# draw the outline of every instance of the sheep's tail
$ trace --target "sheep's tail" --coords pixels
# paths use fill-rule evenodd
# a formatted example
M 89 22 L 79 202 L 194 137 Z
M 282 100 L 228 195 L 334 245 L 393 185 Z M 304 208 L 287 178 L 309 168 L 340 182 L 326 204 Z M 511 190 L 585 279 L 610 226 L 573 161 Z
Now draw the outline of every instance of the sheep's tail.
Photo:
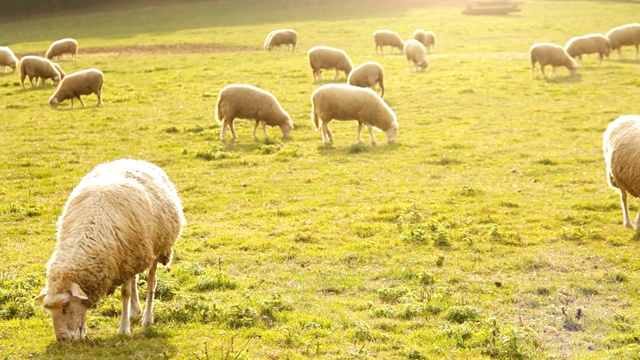
M 314 123 L 314 128 L 316 131 L 319 130 L 320 125 L 319 122 L 319 118 L 316 112 L 316 106 L 315 101 L 312 101 L 311 118 L 313 125 Z
M 18 66 L 19 68 L 20 85 L 24 88 L 24 82 L 26 75 L 26 71 L 24 61 L 21 59 Z
M 224 117 L 221 101 L 222 97 L 223 96 L 219 95 L 216 105 L 216 112 L 215 116 L 217 123 L 221 125 L 223 123 L 222 120 Z

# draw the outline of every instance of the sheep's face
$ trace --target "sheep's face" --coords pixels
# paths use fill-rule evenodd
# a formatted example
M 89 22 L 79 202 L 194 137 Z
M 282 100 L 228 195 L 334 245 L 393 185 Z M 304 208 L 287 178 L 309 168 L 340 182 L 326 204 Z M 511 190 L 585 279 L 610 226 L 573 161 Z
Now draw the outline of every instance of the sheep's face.
M 428 62 L 425 60 L 422 61 L 418 63 L 417 64 L 418 71 L 423 72 L 427 69 L 428 65 Z
M 58 105 L 59 107 L 59 102 L 56 97 L 51 97 L 49 101 L 49 103 L 52 109 L 57 109 Z
M 396 121 L 396 123 L 394 123 L 392 127 L 386 131 L 385 132 L 387 139 L 389 144 L 393 144 L 395 142 L 399 128 Z
M 290 137 L 290 133 L 293 128 L 293 123 L 291 119 L 287 118 L 285 122 L 284 121 L 280 127 L 283 135 L 282 138 L 285 139 Z
M 36 299 L 43 302 L 46 309 L 51 314 L 56 340 L 60 341 L 71 340 L 78 340 L 86 338 L 86 313 L 88 308 L 87 297 L 76 283 L 72 283 L 71 289 L 63 293 L 51 294 L 46 294 L 46 289 L 42 291 Z

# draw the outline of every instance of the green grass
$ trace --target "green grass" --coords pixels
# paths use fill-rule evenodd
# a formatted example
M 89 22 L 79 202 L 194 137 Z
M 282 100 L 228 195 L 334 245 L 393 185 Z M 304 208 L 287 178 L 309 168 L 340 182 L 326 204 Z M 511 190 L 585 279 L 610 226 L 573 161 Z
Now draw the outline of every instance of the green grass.
M 603 130 L 616 116 L 637 112 L 638 68 L 631 48 L 623 48 L 624 62 L 614 54 L 610 66 L 598 67 L 596 56 L 588 56 L 574 78 L 562 67 L 555 79 L 530 78 L 527 50 L 534 41 L 564 43 L 570 38 L 637 21 L 638 4 L 613 2 L 524 0 L 522 12 L 505 16 L 462 16 L 465 2 L 344 2 L 251 1 L 239 0 L 106 8 L 93 13 L 61 15 L 6 24 L 12 30 L 0 32 L 0 42 L 20 54 L 43 52 L 51 41 L 70 35 L 80 41 L 79 60 L 60 62 L 67 73 L 94 66 L 105 72 L 104 107 L 95 107 L 95 96 L 85 96 L 86 108 L 50 110 L 47 101 L 55 88 L 21 89 L 17 74 L 0 74 L 0 224 L 0 352 L 3 358 L 240 359 L 432 359 L 436 358 L 561 359 L 637 358 L 640 344 L 637 234 L 623 227 L 618 197 L 606 184 L 601 147 Z M 46 282 L 45 264 L 54 249 L 56 221 L 71 190 L 96 164 L 124 157 L 144 159 L 162 166 L 179 189 L 188 225 L 176 246 L 171 271 L 160 271 L 155 313 L 156 325 L 144 330 L 134 321 L 132 336 L 117 336 L 119 299 L 113 294 L 88 313 L 89 341 L 57 344 L 45 309 L 32 300 Z M 356 64 L 376 59 L 385 67 L 387 91 L 385 99 L 398 116 L 400 131 L 395 145 L 355 144 L 356 122 L 332 122 L 335 143 L 327 148 L 310 123 L 310 93 L 316 88 L 305 55 L 308 48 L 320 44 L 344 48 Z M 213 114 L 218 91 L 229 83 L 250 83 L 273 93 L 295 120 L 291 141 L 279 141 L 279 129 L 269 128 L 269 140 L 251 140 L 252 122 L 236 120 L 239 141 L 222 143 Z M 398 53 L 375 55 L 371 33 L 378 28 L 394 29 L 407 39 L 416 27 L 435 31 L 438 37 L 427 73 L 409 73 L 405 59 Z M 162 45 L 214 44 L 225 51 L 134 54 L 82 49 Z M 265 34 L 279 27 L 296 28 L 300 41 L 296 52 L 261 50 Z

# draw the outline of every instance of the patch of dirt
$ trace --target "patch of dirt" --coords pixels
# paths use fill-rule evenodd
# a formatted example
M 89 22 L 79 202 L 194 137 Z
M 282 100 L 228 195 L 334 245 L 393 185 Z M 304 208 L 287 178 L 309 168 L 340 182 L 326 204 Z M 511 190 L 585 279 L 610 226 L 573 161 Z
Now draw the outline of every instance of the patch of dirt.
M 201 43 L 199 44 L 173 44 L 151 45 L 130 45 L 106 47 L 97 47 L 79 48 L 79 56 L 89 55 L 91 57 L 114 56 L 122 56 L 154 54 L 181 54 L 208 53 L 240 51 L 254 51 L 260 49 L 256 47 L 238 46 L 210 43 Z M 19 58 L 26 55 L 44 56 L 44 52 L 39 52 L 35 53 L 15 53 Z

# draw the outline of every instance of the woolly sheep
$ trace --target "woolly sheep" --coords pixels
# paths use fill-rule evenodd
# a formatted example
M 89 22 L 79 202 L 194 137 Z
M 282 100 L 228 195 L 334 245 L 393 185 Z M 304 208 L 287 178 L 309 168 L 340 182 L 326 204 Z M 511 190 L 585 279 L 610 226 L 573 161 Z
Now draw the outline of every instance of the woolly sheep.
M 71 99 L 71 109 L 74 109 L 73 101 L 75 97 L 80 101 L 83 107 L 87 107 L 81 98 L 81 95 L 96 94 L 98 99 L 96 106 L 99 106 L 103 104 L 102 95 L 101 93 L 104 80 L 104 75 L 99 69 L 91 68 L 67 75 L 60 83 L 54 94 L 50 97 L 49 102 L 52 109 L 56 109 L 59 105 L 59 104 L 68 99 Z
M 325 145 L 333 142 L 333 135 L 328 125 L 331 120 L 357 120 L 358 126 L 356 141 L 362 142 L 361 134 L 362 126 L 367 126 L 372 144 L 378 144 L 372 131 L 374 127 L 385 132 L 389 145 L 395 141 L 399 128 L 396 116 L 389 106 L 371 89 L 344 84 L 326 84 L 316 89 L 311 95 L 312 109 L 312 121 L 317 131 L 322 121 L 322 138 Z
M 322 80 L 322 69 L 335 69 L 336 73 L 333 79 L 335 81 L 338 79 L 340 71 L 344 71 L 346 78 L 353 68 L 353 64 L 348 55 L 343 50 L 331 47 L 323 46 L 317 46 L 310 49 L 307 54 L 309 63 L 313 72 L 314 82 Z
M 45 53 L 45 57 L 50 60 L 57 56 L 62 57 L 62 55 L 68 53 L 72 55 L 74 60 L 78 59 L 77 58 L 78 48 L 78 43 L 75 39 L 69 38 L 58 40 L 52 43 L 49 48 Z
M 292 46 L 290 51 L 294 51 L 297 44 L 297 38 L 298 36 L 296 31 L 292 29 L 278 29 L 280 30 L 275 30 L 269 33 L 263 45 L 266 50 L 271 51 L 273 47 L 278 47 L 278 48 L 282 45 L 286 45 L 288 49 Z
M 416 29 L 413 34 L 413 38 L 418 41 L 424 45 L 426 49 L 431 49 L 436 46 L 435 45 L 436 37 L 434 32 L 432 31 L 426 31 L 422 29 Z
M 611 28 L 606 34 L 611 44 L 611 50 L 618 50 L 619 58 L 622 59 L 621 48 L 623 46 L 628 46 L 632 45 L 635 46 L 635 54 L 634 59 L 638 59 L 638 53 L 640 41 L 640 23 L 633 23 Z
M 404 42 L 403 41 L 399 34 L 393 31 L 389 30 L 375 30 L 373 34 L 376 47 L 375 49 L 377 54 L 379 47 L 382 54 L 383 52 L 383 46 L 390 46 L 391 49 L 395 47 L 402 51 L 403 51 Z
M 555 69 L 559 66 L 564 66 L 570 71 L 572 75 L 576 73 L 578 66 L 576 62 L 567 52 L 562 46 L 555 44 L 554 43 L 542 43 L 535 43 L 530 48 L 531 74 L 531 78 L 534 78 L 534 72 L 535 64 L 539 62 L 541 72 L 544 78 L 545 77 L 544 66 L 551 65 L 552 67 L 551 76 L 555 76 Z
M 84 177 L 72 192 L 58 221 L 56 248 L 47 264 L 47 284 L 35 299 L 42 302 L 51 315 L 57 341 L 86 339 L 86 313 L 88 309 L 94 307 L 102 297 L 110 294 L 121 284 L 122 309 L 118 334 L 131 334 L 130 318 L 137 318 L 141 313 L 136 282 L 137 274 L 148 269 L 147 279 L 148 289 L 142 323 L 144 327 L 153 324 L 153 303 L 157 280 L 156 275 L 157 264 L 167 265 L 171 261 L 173 245 L 179 236 L 185 223 L 181 202 L 174 186 L 164 171 L 155 165 L 141 160 L 123 159 L 99 165 Z
M 2 69 L 3 74 L 5 71 L 5 67 L 8 66 L 12 68 L 13 72 L 15 72 L 15 70 L 19 62 L 19 61 L 13 52 L 9 47 L 0 47 L 0 65 Z
M 426 49 L 424 45 L 418 41 L 414 39 L 406 40 L 403 50 L 407 59 L 410 71 L 412 67 L 411 65 L 412 61 L 415 65 L 415 71 L 425 71 L 428 66 L 428 62 L 427 58 Z
M 275 96 L 266 91 L 251 85 L 243 84 L 233 84 L 225 87 L 219 92 L 216 108 L 216 119 L 218 123 L 222 125 L 220 136 L 220 140 L 226 140 L 226 129 L 229 128 L 234 139 L 238 138 L 233 123 L 235 118 L 252 119 L 256 121 L 252 135 L 256 139 L 256 132 L 259 124 L 261 124 L 265 139 L 267 136 L 266 125 L 280 127 L 283 139 L 288 137 L 294 126 L 289 114 L 284 110 L 277 100 Z
M 611 188 L 619 192 L 623 215 L 623 223 L 625 227 L 631 227 L 637 230 L 640 224 L 640 211 L 632 224 L 627 203 L 627 193 L 636 198 L 640 197 L 640 115 L 625 115 L 618 118 L 609 124 L 603 136 L 603 150 L 606 167 L 607 182 Z
M 597 53 L 599 58 L 599 64 L 600 66 L 604 55 L 609 63 L 609 56 L 611 49 L 611 45 L 609 39 L 605 36 L 601 34 L 590 34 L 588 35 L 580 36 L 571 38 L 567 43 L 564 48 L 570 56 L 579 60 L 582 64 L 582 54 L 592 54 Z
M 59 83 L 63 76 L 58 69 L 60 69 L 58 65 L 48 59 L 36 56 L 24 56 L 20 61 L 19 65 L 20 83 L 23 89 L 24 87 L 24 79 L 28 76 L 32 87 L 34 86 L 33 79 L 37 80 L 35 81 L 37 86 L 40 78 L 41 85 L 45 84 L 46 79 L 52 79 L 55 85 Z
M 380 97 L 383 98 L 385 90 L 384 81 L 384 70 L 380 63 L 376 62 L 365 62 L 354 68 L 348 76 L 347 83 L 354 86 L 375 88 L 376 84 L 379 84 L 381 90 Z

